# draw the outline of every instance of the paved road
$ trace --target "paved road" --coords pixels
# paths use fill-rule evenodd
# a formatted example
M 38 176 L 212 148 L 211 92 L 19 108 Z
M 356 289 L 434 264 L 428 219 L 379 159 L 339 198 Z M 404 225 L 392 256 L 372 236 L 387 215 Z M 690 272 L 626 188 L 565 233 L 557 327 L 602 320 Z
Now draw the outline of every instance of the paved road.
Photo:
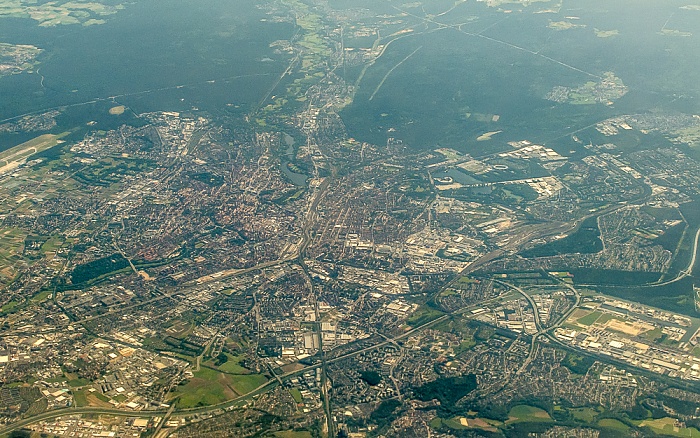
M 700 227 L 696 232 L 693 246 L 691 259 L 686 269 L 680 271 L 676 277 L 659 283 L 650 283 L 635 285 L 637 287 L 660 287 L 675 283 L 687 277 L 692 276 L 697 259 L 698 247 L 700 243 Z M 621 288 L 627 288 L 630 286 L 622 285 L 610 284 L 612 285 L 605 285 L 605 287 L 610 289 Z M 579 286 L 586 287 L 591 287 L 600 286 L 597 284 L 579 284 Z
M 693 274 L 693 270 L 696 262 L 698 246 L 700 239 L 700 228 L 699 228 L 695 236 L 694 244 L 692 252 L 692 257 L 688 267 L 684 272 L 687 275 L 691 275 Z
M 277 376 L 279 378 L 270 380 L 248 393 L 219 404 L 204 407 L 185 409 L 176 409 L 172 406 L 167 410 L 148 410 L 140 411 L 86 407 L 78 408 L 68 408 L 53 410 L 0 427 L 0 435 L 8 434 L 15 430 L 23 428 L 44 420 L 54 419 L 59 417 L 82 414 L 96 414 L 111 415 L 123 417 L 144 417 L 149 418 L 176 415 L 184 415 L 205 414 L 223 410 L 233 407 L 243 401 L 270 390 L 278 386 L 279 382 L 318 368 L 323 366 L 319 363 Z M 412 329 L 402 334 L 379 343 L 326 360 L 327 365 L 332 363 L 370 351 L 409 336 L 433 325 L 451 316 L 447 314 Z
M 184 409 L 177 409 L 173 405 L 167 410 L 160 409 L 156 410 L 138 411 L 87 407 L 77 408 L 66 408 L 49 411 L 5 426 L 0 428 L 0 435 L 9 433 L 15 430 L 23 428 L 44 420 L 54 419 L 59 417 L 82 414 L 99 414 L 126 417 L 136 417 L 149 418 L 176 415 L 175 416 L 213 413 L 228 409 L 248 399 L 277 387 L 279 383 L 306 372 L 322 367 L 323 363 L 318 363 L 279 375 L 256 388 L 248 393 L 219 404 L 204 407 Z M 487 303 L 501 299 L 501 297 L 496 297 L 486 301 L 448 313 L 414 328 L 402 334 L 392 337 L 385 337 L 385 341 L 331 358 L 326 360 L 326 365 L 359 355 L 398 341 L 419 332 L 455 315 L 463 314 L 480 307 Z M 539 326 L 539 315 L 537 321 Z M 513 286 L 506 283 L 509 287 Z
M 532 335 L 530 350 L 526 359 L 516 373 L 517 376 L 524 371 L 534 358 L 537 347 L 537 338 L 546 331 L 542 326 L 537 305 L 530 295 L 525 292 L 520 288 L 512 284 L 498 280 L 494 280 L 495 282 L 514 290 L 523 296 L 529 303 L 533 310 L 535 326 L 538 330 L 536 334 Z
M 170 408 L 160 421 L 158 425 L 153 434 L 153 436 L 157 438 L 162 428 L 168 420 L 169 418 L 172 414 L 175 408 L 176 404 L 177 403 L 173 402 Z
M 47 331 L 13 331 L 2 333 L 0 337 L 6 336 L 23 335 L 33 335 L 58 331 L 70 325 L 81 324 L 96 320 L 112 315 L 126 312 L 126 311 L 174 297 L 176 295 L 185 293 L 190 288 L 196 286 L 192 284 L 188 285 L 141 302 L 136 303 L 105 312 L 97 315 L 67 322 L 57 324 Z M 285 258 L 262 263 L 252 267 L 238 270 L 228 275 L 224 275 L 208 281 L 199 284 L 203 284 L 241 275 L 262 269 L 287 263 L 295 260 L 299 257 L 296 255 Z
M 554 277 L 563 285 L 573 292 L 575 297 L 575 303 L 556 323 L 547 328 L 543 327 L 540 319 L 539 312 L 536 303 L 532 297 L 520 288 L 510 283 L 504 282 L 500 280 L 493 280 L 496 282 L 514 290 L 523 296 L 531 306 L 533 310 L 535 325 L 537 329 L 537 333 L 532 336 L 531 345 L 528 356 L 523 364 L 518 370 L 516 374 L 520 374 L 524 371 L 534 358 L 537 348 L 537 340 L 541 335 L 545 335 L 550 339 L 554 340 L 558 343 L 560 342 L 550 333 L 555 329 L 561 325 L 576 309 L 580 304 L 581 297 L 577 290 L 573 286 Z

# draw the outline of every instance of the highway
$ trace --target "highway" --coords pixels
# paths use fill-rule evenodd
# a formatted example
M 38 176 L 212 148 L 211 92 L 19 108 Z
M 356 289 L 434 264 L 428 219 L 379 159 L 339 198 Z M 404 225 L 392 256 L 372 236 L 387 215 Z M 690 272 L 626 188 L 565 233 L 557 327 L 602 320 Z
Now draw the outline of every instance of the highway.
M 8 434 L 14 431 L 31 425 L 41 421 L 53 419 L 65 416 L 83 414 L 96 414 L 111 415 L 123 417 L 134 417 L 149 418 L 175 415 L 176 416 L 200 414 L 207 414 L 233 407 L 241 402 L 274 388 L 282 381 L 323 366 L 319 363 L 279 375 L 275 379 L 271 379 L 248 393 L 219 404 L 196 408 L 184 409 L 177 409 L 173 406 L 166 410 L 162 409 L 137 411 L 130 410 L 83 407 L 78 408 L 74 407 L 53 410 L 0 427 L 0 435 Z M 381 347 L 416 333 L 451 316 L 447 314 L 412 329 L 400 335 L 370 346 L 329 359 L 325 362 L 328 364 L 343 360 Z
M 687 277 L 692 276 L 697 259 L 698 248 L 700 241 L 700 227 L 695 235 L 691 259 L 686 269 L 682 270 L 672 279 L 657 283 L 636 284 L 635 287 L 661 287 L 675 283 Z M 618 285 L 613 284 L 609 285 L 605 285 L 605 287 L 610 289 L 619 288 L 627 288 L 627 285 Z M 596 284 L 579 284 L 579 286 L 586 287 L 592 287 L 599 286 Z
M 530 350 L 526 359 L 516 373 L 517 376 L 524 371 L 534 358 L 537 346 L 537 338 L 546 331 L 543 327 L 539 316 L 539 312 L 536 304 L 530 295 L 525 292 L 520 288 L 514 285 L 498 280 L 493 280 L 497 283 L 514 290 L 523 296 L 529 303 L 533 310 L 535 325 L 537 330 L 536 334 L 532 335 Z
M 0 435 L 43 421 L 69 415 L 86 414 L 100 414 L 127 417 L 164 417 L 158 426 L 157 433 L 161 430 L 167 418 L 172 415 L 176 416 L 217 413 L 274 388 L 290 378 L 318 368 L 323 368 L 323 391 L 329 431 L 333 431 L 330 401 L 326 387 L 326 368 L 328 364 L 335 363 L 396 342 L 447 319 L 501 298 L 497 297 L 441 316 L 395 337 L 385 337 L 385 341 L 331 358 L 322 357 L 321 362 L 279 375 L 263 384 L 251 391 L 220 404 L 190 409 L 177 409 L 176 402 L 167 409 L 140 411 L 86 407 L 57 409 L 28 418 L 0 428 Z M 197 281 L 188 283 L 183 287 L 144 301 L 90 317 L 60 325 L 57 329 L 72 324 L 83 324 L 110 315 L 120 313 L 184 293 L 187 289 L 208 283 L 291 262 L 302 261 L 306 250 L 312 241 L 312 232 L 316 209 L 331 183 L 331 178 L 325 178 L 318 188 L 309 206 L 305 223 L 303 227 L 303 239 L 296 253 L 284 258 L 259 264 L 249 268 L 226 271 L 217 277 L 210 276 L 202 277 Z M 515 285 L 498 280 L 494 281 L 521 294 L 532 307 L 537 333 L 533 335 L 529 354 L 525 362 L 518 371 L 518 374 L 525 370 L 535 356 L 538 338 L 543 334 L 558 344 L 564 345 L 550 333 L 567 319 L 580 303 L 580 295 L 572 285 L 562 282 L 564 286 L 570 289 L 576 297 L 575 304 L 553 325 L 548 328 L 543 327 L 536 304 L 530 295 Z M 463 274 L 473 271 L 480 266 L 510 251 L 516 250 L 533 238 L 556 234 L 577 229 L 582 221 L 561 224 L 554 229 L 545 225 L 528 226 L 527 231 L 505 247 L 483 256 L 468 267 Z M 689 267 L 678 276 L 691 276 L 696 261 L 698 245 L 700 241 L 700 229 L 695 236 L 692 258 Z M 623 206 L 615 206 L 602 211 L 613 211 Z M 17 334 L 17 331 L 4 334 Z
M 286 379 L 320 367 L 321 363 L 277 376 L 248 393 L 219 404 L 205 407 L 189 409 L 176 409 L 174 404 L 169 409 L 148 410 L 140 411 L 84 407 L 75 407 L 53 410 L 0 427 L 0 436 L 41 421 L 70 415 L 85 414 L 101 414 L 128 417 L 157 417 L 161 416 L 203 414 L 217 411 L 229 408 L 249 398 L 273 388 Z M 216 277 L 206 276 L 204 281 L 200 279 L 189 283 L 183 287 L 153 298 L 94 316 L 64 323 L 55 327 L 50 331 L 56 331 L 69 325 L 82 324 L 111 315 L 120 313 L 169 298 L 183 293 L 188 289 L 199 285 L 232 277 L 298 260 L 302 255 L 310 242 L 310 231 L 313 213 L 329 185 L 330 181 L 326 179 L 321 185 L 314 199 L 310 205 L 306 223 L 304 227 L 304 240 L 297 254 L 281 259 L 262 263 L 252 267 L 228 272 Z M 338 357 L 327 362 L 334 362 L 386 344 L 385 342 L 361 350 Z M 432 321 L 401 336 L 402 337 L 428 326 L 437 321 Z M 2 334 L 3 336 L 24 334 L 24 332 L 15 331 Z
M 161 409 L 140 411 L 86 407 L 57 409 L 28 418 L 0 428 L 0 434 L 6 434 L 41 421 L 70 415 L 87 414 L 95 414 L 112 415 L 124 417 L 143 417 L 147 418 L 177 416 L 200 414 L 214 414 L 233 407 L 246 400 L 277 387 L 281 383 L 293 377 L 318 368 L 323 368 L 332 363 L 338 362 L 399 341 L 449 318 L 455 315 L 463 314 L 491 302 L 501 299 L 503 297 L 496 297 L 486 301 L 448 313 L 425 323 L 397 336 L 391 337 L 385 337 L 385 341 L 331 358 L 324 357 L 324 361 L 276 376 L 248 393 L 219 404 L 204 407 L 185 409 L 177 409 L 175 404 L 166 410 Z M 556 325 L 546 329 L 542 325 L 536 305 L 531 296 L 518 287 L 496 279 L 496 282 L 516 291 L 525 297 L 532 307 L 535 315 L 535 322 L 538 332 L 533 338 L 530 354 L 521 370 L 534 358 L 537 337 L 542 334 L 546 334 L 551 339 L 560 344 L 549 332 L 562 323 L 580 302 L 580 297 L 572 285 L 563 284 L 575 292 L 576 298 L 576 305 L 558 321 Z M 272 266 L 283 262 L 279 261 L 274 263 L 270 262 L 250 268 L 246 271 L 260 269 L 264 266 Z M 331 416 L 329 403 L 326 407 L 327 416 Z M 328 418 L 328 423 L 332 424 L 332 420 Z M 320 190 L 319 195 L 324 192 Z M 159 428 L 163 425 L 161 421 Z
M 534 358 L 537 347 L 537 340 L 539 336 L 544 334 L 550 339 L 560 343 L 550 332 L 560 326 L 576 309 L 580 305 L 581 297 L 577 290 L 571 285 L 562 281 L 554 276 L 561 284 L 568 288 L 574 293 L 575 299 L 574 305 L 554 324 L 547 328 L 543 327 L 539 315 L 539 311 L 535 302 L 532 297 L 520 288 L 510 283 L 499 280 L 494 281 L 519 293 L 528 301 L 533 310 L 535 325 L 537 329 L 537 333 L 532 336 L 530 351 L 525 361 L 515 374 L 520 374 L 524 371 Z
M 8 434 L 14 431 L 31 425 L 41 421 L 53 419 L 65 416 L 83 414 L 96 414 L 111 415 L 123 417 L 139 417 L 143 418 L 164 417 L 200 414 L 208 414 L 228 409 L 248 399 L 277 387 L 279 383 L 309 371 L 322 367 L 323 363 L 318 363 L 279 375 L 249 392 L 222 403 L 203 407 L 184 409 L 177 409 L 175 404 L 167 409 L 137 411 L 122 409 L 113 409 L 86 407 L 75 407 L 52 410 L 5 426 L 0 427 L 0 435 Z M 401 334 L 393 337 L 385 337 L 384 341 L 329 359 L 324 360 L 326 365 L 344 360 L 382 347 L 389 344 L 394 344 L 398 341 L 421 331 L 449 318 L 453 315 L 464 313 L 482 306 L 487 303 L 500 299 L 502 297 L 496 297 L 484 302 L 463 308 L 449 314 L 445 314 Z
M 153 434 L 154 437 L 158 437 L 159 433 L 160 433 L 162 428 L 172 414 L 176 406 L 176 403 L 172 403 L 171 407 L 170 408 L 159 422 Z
M 0 337 L 6 336 L 27 335 L 34 335 L 53 332 L 57 331 L 70 325 L 81 324 L 96 320 L 112 315 L 117 314 L 146 305 L 174 297 L 176 295 L 185 293 L 187 289 L 196 286 L 193 284 L 189 284 L 184 287 L 176 289 L 170 292 L 136 303 L 105 312 L 98 315 L 88 317 L 57 324 L 49 330 L 45 331 L 11 331 L 3 333 Z M 299 257 L 295 255 L 281 259 L 262 263 L 252 267 L 237 270 L 227 275 L 222 275 L 216 278 L 196 284 L 198 285 L 233 277 L 279 265 L 294 261 Z
M 683 273 L 687 276 L 689 276 L 693 274 L 693 270 L 696 262 L 697 255 L 698 245 L 700 238 L 700 228 L 699 228 L 696 233 L 692 253 L 692 257 L 688 267 Z

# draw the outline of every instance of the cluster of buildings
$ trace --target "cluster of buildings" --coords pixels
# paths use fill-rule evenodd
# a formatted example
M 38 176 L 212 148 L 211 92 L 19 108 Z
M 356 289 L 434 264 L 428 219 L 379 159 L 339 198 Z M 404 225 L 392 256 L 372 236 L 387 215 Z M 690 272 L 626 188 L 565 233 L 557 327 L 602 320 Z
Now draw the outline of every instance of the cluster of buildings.
M 601 303 L 586 303 L 569 317 L 566 325 L 555 329 L 554 334 L 556 338 L 567 344 L 586 350 L 595 355 L 603 357 L 608 356 L 639 368 L 685 380 L 700 380 L 700 359 L 687 351 L 693 347 L 686 340 L 689 336 L 688 329 L 692 322 L 689 318 L 635 304 L 627 303 L 612 299 L 603 299 Z
M 44 421 L 31 428 L 34 432 L 56 436 L 75 438 L 135 438 L 139 437 L 151 426 L 156 422 L 155 419 L 137 418 L 115 418 L 114 423 L 109 425 L 99 421 L 84 419 L 77 415 L 62 417 L 55 420 Z
M 534 334 L 538 332 L 531 306 L 525 299 L 519 299 L 506 302 L 487 311 L 482 311 L 485 309 L 478 309 L 473 312 L 478 315 L 477 319 L 517 333 Z

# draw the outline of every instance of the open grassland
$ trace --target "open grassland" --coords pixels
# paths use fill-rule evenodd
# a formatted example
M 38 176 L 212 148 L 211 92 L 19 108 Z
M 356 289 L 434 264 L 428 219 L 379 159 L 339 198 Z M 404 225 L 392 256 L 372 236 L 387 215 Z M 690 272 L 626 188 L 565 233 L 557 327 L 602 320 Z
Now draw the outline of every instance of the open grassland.
M 583 317 L 578 319 L 577 322 L 580 324 L 588 326 L 593 325 L 599 318 L 602 314 L 601 312 L 595 311 L 596 312 L 592 312 L 587 315 Z
M 231 387 L 224 374 L 204 368 L 194 374 L 193 378 L 176 393 L 180 396 L 178 404 L 179 408 L 191 408 L 201 406 L 213 405 L 234 398 L 236 394 Z
M 7 228 L 5 229 L 0 229 L 0 282 L 6 282 L 14 279 L 17 273 L 15 266 L 20 259 L 24 246 L 24 242 L 26 235 L 21 230 L 14 228 Z
M 254 374 L 250 375 L 230 375 L 206 368 L 203 368 L 199 371 L 194 373 L 194 377 L 183 386 L 179 388 L 175 395 L 179 397 L 178 408 L 189 408 L 212 405 L 224 402 L 233 398 L 238 395 L 242 395 L 252 391 L 268 381 L 263 375 Z
M 291 390 L 290 388 L 290 393 L 294 399 L 296 403 L 301 403 L 303 400 L 302 394 L 298 388 L 292 388 Z
M 628 434 L 631 428 L 618 420 L 609 418 L 607 419 L 603 419 L 598 422 L 598 425 L 603 428 L 608 429 L 620 434 Z M 626 435 L 619 435 L 624 436 Z
M 228 376 L 231 382 L 235 391 L 242 395 L 252 391 L 264 384 L 267 380 L 264 375 L 256 374 L 251 374 L 249 375 L 234 375 Z
M 661 435 L 683 437 L 700 438 L 700 431 L 694 428 L 678 427 L 676 419 L 667 417 L 668 418 L 663 418 L 651 420 L 645 420 L 639 423 L 639 427 L 649 427 L 656 433 Z
M 216 367 L 222 372 L 232 374 L 248 374 L 251 372 L 244 367 L 239 364 L 245 358 L 242 356 L 234 356 L 230 354 L 226 353 L 228 360 L 224 363 Z
M 312 436 L 310 432 L 306 431 L 279 431 L 274 433 L 274 436 L 280 438 L 311 438 Z
M 517 405 L 512 408 L 509 413 L 509 419 L 506 423 L 529 422 L 548 422 L 552 420 L 548 413 L 542 409 L 527 405 Z
M 427 306 L 421 306 L 415 313 L 408 318 L 406 322 L 410 326 L 414 327 L 419 326 L 435 319 L 443 315 L 443 313 L 438 310 L 431 308 Z
M 582 408 L 578 408 L 568 409 L 576 420 L 583 421 L 587 423 L 592 423 L 595 419 L 596 416 L 600 413 L 598 410 L 588 407 L 584 407 Z

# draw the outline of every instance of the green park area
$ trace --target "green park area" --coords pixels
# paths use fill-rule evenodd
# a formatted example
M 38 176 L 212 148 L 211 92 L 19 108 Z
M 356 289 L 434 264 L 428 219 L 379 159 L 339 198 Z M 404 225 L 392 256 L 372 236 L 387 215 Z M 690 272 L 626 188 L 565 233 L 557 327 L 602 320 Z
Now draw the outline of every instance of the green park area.
M 527 405 L 517 405 L 511 409 L 508 415 L 509 419 L 506 424 L 522 422 L 550 422 L 552 419 L 547 412 L 539 408 Z
M 183 409 L 190 408 L 213 405 L 225 402 L 241 395 L 247 394 L 265 383 L 268 380 L 262 375 L 257 374 L 243 375 L 230 375 L 207 368 L 203 368 L 194 373 L 194 377 L 178 388 L 174 395 L 179 397 L 178 407 Z
M 278 438 L 312 438 L 312 436 L 310 432 L 306 431 L 279 431 L 274 433 L 274 436 Z
M 598 422 L 598 425 L 603 428 L 611 431 L 617 433 L 622 434 L 626 434 L 630 432 L 630 427 L 626 425 L 620 421 L 615 419 L 607 418 L 609 419 L 603 419 Z M 625 436 L 621 435 L 619 436 Z

